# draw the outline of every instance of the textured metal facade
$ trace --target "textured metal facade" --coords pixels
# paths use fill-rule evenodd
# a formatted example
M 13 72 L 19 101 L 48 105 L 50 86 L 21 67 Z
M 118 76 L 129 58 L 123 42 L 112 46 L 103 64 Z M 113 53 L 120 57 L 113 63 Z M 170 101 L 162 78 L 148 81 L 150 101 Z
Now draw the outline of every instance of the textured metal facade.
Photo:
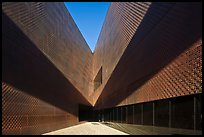
M 122 55 L 129 43 L 138 27 L 139 26 L 151 3 L 147 2 L 142 3 L 126 2 L 113 2 L 110 6 L 97 42 L 93 57 L 93 80 L 102 66 L 103 70 L 102 78 L 102 84 L 93 94 L 93 103 L 94 105 L 96 101 L 101 93 L 103 89 L 110 77 L 113 71 L 120 59 Z
M 2 84 L 2 99 L 4 103 L 2 105 L 3 112 L 2 123 L 2 130 L 3 134 L 39 134 L 73 125 L 78 123 L 78 105 L 81 104 L 91 106 L 87 98 L 88 98 L 91 82 L 90 76 L 91 74 L 91 60 L 92 54 L 76 25 L 65 7 L 63 3 L 49 3 L 21 2 L 17 3 L 2 3 Z M 11 89 L 8 92 L 7 88 Z
M 41 2 L 16 2 L 12 3 L 2 3 L 2 10 L 23 32 L 42 52 L 63 74 L 86 98 L 90 94 L 88 93 L 91 89 L 91 73 L 92 53 L 78 28 L 73 20 L 71 16 L 62 2 L 57 3 Z
M 201 129 L 201 125 L 197 125 L 200 121 L 199 115 L 192 120 L 193 111 L 196 110 L 197 114 L 201 114 L 200 109 L 201 99 L 193 96 L 202 92 L 202 3 L 162 2 L 155 3 L 145 2 L 113 2 L 111 4 L 101 31 L 94 54 L 93 55 L 69 13 L 62 3 L 20 2 L 18 3 L 2 3 L 2 76 L 2 130 L 3 134 L 40 134 L 53 130 L 77 124 L 79 119 L 78 117 L 79 105 L 94 106 L 96 112 L 95 119 L 100 115 L 106 114 L 104 118 L 114 122 L 118 122 L 161 126 L 192 129 L 192 125 L 197 126 L 193 129 Z M 102 83 L 94 92 L 94 80 L 102 67 Z M 190 95 L 190 99 L 185 99 L 181 104 L 177 96 L 189 98 L 185 95 Z M 182 114 L 188 111 L 188 107 L 181 107 L 188 104 L 190 113 L 182 119 Z M 192 107 L 197 100 L 199 102 L 196 109 Z M 170 99 L 172 102 L 172 107 L 168 105 Z M 172 114 L 172 119 L 169 120 L 170 111 Z M 184 128 L 183 126 L 188 119 L 189 121 Z M 159 119 L 162 114 L 163 120 Z M 168 110 L 172 108 L 175 110 Z M 197 123 L 191 123 L 197 121 Z
M 13 135 L 20 134 L 40 134 L 67 127 L 72 125 L 78 121 L 77 117 L 56 107 L 38 99 L 38 98 L 31 96 L 5 83 L 2 83 L 2 134 L 15 134 Z
M 98 98 L 95 105 L 96 108 L 107 108 L 117 106 L 139 103 L 186 95 L 200 93 L 202 92 L 202 16 L 202 7 L 200 3 L 184 3 L 180 2 L 176 3 L 151 3 L 145 13 L 144 16 L 127 46 L 122 54 L 118 63 L 114 63 L 107 65 L 106 63 L 100 64 L 103 68 L 103 72 L 114 68 L 108 80 L 104 86 L 99 87 L 101 93 Z M 118 51 L 121 45 L 117 44 L 118 47 L 113 50 L 116 53 L 112 53 L 110 49 L 105 54 L 101 54 L 102 58 L 110 57 L 108 59 L 104 59 L 104 62 L 109 61 L 116 56 L 118 56 Z M 134 9 L 135 5 L 139 5 L 141 3 L 135 3 L 132 6 L 128 6 L 129 9 Z M 105 50 L 113 46 L 111 44 L 103 46 Z M 96 48 L 95 55 L 99 54 L 103 49 L 99 50 Z M 125 19 L 135 22 L 132 18 L 122 17 Z M 111 29 L 103 27 L 103 31 L 107 32 Z M 142 12 L 135 12 L 135 16 L 142 14 Z M 98 65 L 97 58 L 93 58 L 96 60 L 94 66 Z M 110 8 L 109 10 L 116 10 Z M 125 5 L 127 3 L 121 3 Z M 109 35 L 106 36 L 111 38 Z
M 189 49 L 183 53 L 177 58 L 164 68 L 161 71 L 148 81 L 139 88 L 138 87 L 137 91 L 132 94 L 125 99 L 119 104 L 130 104 L 144 102 L 174 97 L 187 95 L 192 94 L 201 93 L 202 91 L 202 45 L 201 41 L 199 41 L 196 43 Z

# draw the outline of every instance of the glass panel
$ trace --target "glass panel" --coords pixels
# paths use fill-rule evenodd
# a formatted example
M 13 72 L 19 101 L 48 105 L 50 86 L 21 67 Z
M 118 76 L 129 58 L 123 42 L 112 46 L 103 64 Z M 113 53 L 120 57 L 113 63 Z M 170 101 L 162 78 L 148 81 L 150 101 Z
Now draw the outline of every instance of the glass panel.
M 193 118 L 194 120 L 194 103 L 193 96 L 185 96 L 183 97 L 177 97 L 172 99 L 172 127 L 175 128 L 176 128 L 193 129 L 194 125 Z

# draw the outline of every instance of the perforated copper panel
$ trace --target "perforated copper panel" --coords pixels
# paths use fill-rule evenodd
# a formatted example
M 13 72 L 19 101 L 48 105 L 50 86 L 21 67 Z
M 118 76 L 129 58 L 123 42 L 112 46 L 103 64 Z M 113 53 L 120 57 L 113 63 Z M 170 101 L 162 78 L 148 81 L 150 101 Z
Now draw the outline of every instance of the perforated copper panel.
M 2 133 L 5 134 L 40 134 L 51 131 L 70 126 L 77 122 L 78 121 L 76 117 L 56 107 L 38 99 L 23 92 L 3 82 L 2 83 Z
M 2 128 L 3 134 L 40 134 L 77 123 L 77 105 L 80 101 L 88 105 L 88 101 L 96 104 L 96 108 L 104 108 L 120 106 L 124 105 L 183 96 L 202 92 L 202 38 L 201 40 L 202 32 L 202 3 L 167 3 L 163 2 L 159 3 L 112 3 L 108 12 L 98 40 L 95 52 L 92 56 L 83 38 L 71 17 L 62 3 L 28 3 L 2 3 L 3 35 L 3 57 L 2 108 Z M 103 82 L 93 94 L 93 82 L 94 78 L 101 67 L 103 68 L 102 74 Z M 126 111 L 120 108 L 114 108 L 112 112 L 112 121 L 123 122 L 125 116 L 118 113 Z M 137 123 L 141 115 L 136 115 L 133 122 Z M 45 101 L 43 101 L 26 93 L 35 95 Z M 69 110 L 68 113 L 61 110 L 58 107 Z M 46 101 L 59 107 L 52 106 L 45 102 Z M 134 111 L 134 113 L 140 113 L 139 109 Z M 14 87 L 3 81 L 12 83 Z M 20 88 L 27 89 L 21 91 Z
M 93 75 L 92 80 L 93 78 L 93 81 L 101 67 L 103 68 L 102 76 L 103 78 L 103 82 L 101 86 L 93 93 L 93 104 L 94 104 L 101 93 L 103 89 L 120 59 L 128 45 L 133 36 L 135 32 L 138 28 L 149 7 L 152 4 L 149 2 L 113 2 L 110 6 L 105 20 L 100 34 L 97 42 L 95 50 L 93 56 Z M 165 3 L 164 6 L 166 5 Z
M 187 50 L 183 53 L 176 59 L 169 64 L 169 65 L 164 68 L 156 75 L 139 88 L 139 89 L 126 99 L 126 103 L 142 102 L 161 99 L 187 95 L 192 94 L 201 93 L 202 91 L 202 45 L 201 41 L 196 42 L 191 48 Z M 134 97 L 134 100 L 130 97 Z M 125 100 L 123 102 L 125 105 Z
M 166 98 L 170 98 L 192 94 L 201 93 L 202 91 L 202 44 L 200 40 L 199 42 L 195 43 L 192 47 L 182 54 L 176 59 L 171 63 L 159 72 L 158 74 L 143 85 L 136 91 L 128 97 L 123 100 L 119 105 L 130 104 L 144 102 L 154 100 L 162 99 Z
M 86 42 L 67 9 L 66 8 L 63 2 L 3 2 L 2 5 L 2 10 L 19 28 L 35 45 L 47 58 L 51 62 L 55 65 L 66 78 L 87 98 L 91 90 L 91 82 L 92 54 Z M 25 44 L 25 48 L 28 48 Z
M 102 66 L 105 73 L 103 76 L 107 81 L 99 87 L 95 94 L 100 93 L 95 105 L 96 108 L 106 108 L 149 101 L 175 97 L 198 93 L 202 92 L 202 51 L 202 8 L 202 4 L 197 2 L 193 3 L 184 2 L 166 3 L 167 2 L 156 3 L 152 2 L 147 6 L 143 5 L 142 11 L 138 6 L 142 3 L 122 3 L 121 6 L 120 15 L 124 15 L 125 6 L 131 13 L 131 9 L 133 13 L 131 17 L 125 16 L 117 16 L 120 20 L 127 20 L 130 22 L 138 22 L 133 18 L 142 14 L 142 19 L 138 21 L 139 25 L 136 29 L 127 25 L 127 27 L 134 32 L 134 33 L 127 46 L 123 53 L 119 49 L 123 47 L 126 44 L 116 44 L 117 48 L 113 45 L 117 42 L 112 42 L 116 37 L 123 33 L 115 33 L 121 29 L 119 26 L 116 30 L 112 31 L 116 34 L 110 33 L 112 35 L 102 35 L 103 33 L 99 36 L 99 40 L 94 55 L 98 55 L 98 57 L 94 58 L 94 68 L 97 72 L 97 66 Z M 106 20 L 108 22 L 114 21 L 115 18 L 108 18 L 113 11 L 117 10 L 117 8 L 113 8 L 114 4 L 110 8 Z M 109 40 L 110 44 L 105 44 L 104 46 L 100 46 L 100 39 Z M 103 26 L 102 31 L 107 32 L 110 30 L 109 26 Z M 117 64 L 116 62 L 116 55 L 118 58 L 118 53 L 122 53 L 122 57 L 121 55 Z M 105 76 L 109 74 L 109 78 Z

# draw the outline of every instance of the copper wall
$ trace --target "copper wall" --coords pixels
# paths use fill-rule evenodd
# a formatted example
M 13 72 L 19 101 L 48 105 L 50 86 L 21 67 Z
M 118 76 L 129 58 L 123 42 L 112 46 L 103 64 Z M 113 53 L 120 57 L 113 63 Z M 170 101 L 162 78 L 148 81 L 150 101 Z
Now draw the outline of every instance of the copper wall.
M 3 82 L 2 85 L 2 106 L 3 104 L 2 111 L 2 134 L 6 135 L 7 134 L 15 134 L 13 135 L 22 134 L 40 134 L 67 127 L 72 125 L 78 122 L 78 117 L 70 113 L 64 111 L 56 107 L 38 99 L 38 98 L 32 96 Z
M 138 3 L 130 2 L 113 2 L 110 6 L 107 14 L 101 31 L 94 51 L 93 60 L 93 79 L 95 78 L 100 68 L 102 67 L 102 85 L 92 94 L 93 98 L 93 104 L 95 104 L 104 87 L 107 83 L 112 73 L 124 52 L 133 36 L 135 32 L 138 28 L 151 3 L 149 2 Z
M 144 108 L 141 107 L 143 103 L 153 101 L 158 101 L 162 99 L 170 99 L 181 96 L 192 95 L 202 92 L 202 3 L 179 3 L 174 2 L 168 3 L 164 2 L 152 3 L 129 2 L 125 3 L 111 3 L 98 40 L 94 54 L 92 54 L 76 25 L 65 7 L 62 3 L 19 3 L 2 3 L 2 85 L 3 115 L 2 120 L 3 124 L 2 128 L 3 134 L 39 134 L 78 123 L 78 105 L 94 106 L 98 113 L 103 113 L 103 108 L 110 108 L 110 120 L 116 122 L 123 122 L 130 121 L 133 123 L 150 125 L 155 124 L 152 118 L 148 120 L 148 105 Z M 94 78 L 102 67 L 102 84 L 94 91 Z M 134 108 L 130 108 L 125 105 L 135 104 Z M 59 110 L 60 116 L 56 115 L 55 110 Z M 167 122 L 163 123 L 156 121 L 161 125 L 167 125 Z M 184 123 L 174 124 L 175 128 Z M 179 109 L 181 105 L 175 105 L 175 109 Z M 35 105 L 32 101 L 40 102 Z M 98 119 L 98 115 L 94 115 L 94 118 Z M 144 115 L 139 113 L 144 111 Z M 182 113 L 187 111 L 180 110 Z
M 90 84 L 91 66 L 91 58 L 92 54 L 76 25 L 65 7 L 62 3 L 20 3 L 2 3 L 2 86 L 2 98 L 3 102 L 2 107 L 2 130 L 3 134 L 39 134 L 73 125 L 78 123 L 78 105 L 81 104 L 91 106 L 91 105 L 87 99 Z
M 98 88 L 101 92 L 95 106 L 96 108 L 108 108 L 118 106 L 152 101 L 186 95 L 200 93 L 202 92 L 202 11 L 202 3 L 177 3 L 151 3 L 147 8 L 145 12 L 140 11 L 136 12 L 129 18 L 125 16 L 124 17 L 116 16 L 115 18 L 131 21 L 137 23 L 133 18 L 133 16 L 143 15 L 141 20 L 137 29 L 131 28 L 130 29 L 135 30 L 134 35 L 123 52 L 119 51 L 125 44 L 118 44 L 114 45 L 114 43 L 103 44 L 103 46 L 97 45 L 94 55 L 99 55 L 103 59 L 103 63 L 100 63 L 102 59 L 95 58 L 94 66 L 102 66 L 104 74 L 107 70 L 114 70 L 108 73 L 110 77 L 107 81 L 107 83 L 103 81 L 105 85 Z M 122 10 L 126 7 L 133 12 L 140 3 L 136 3 L 132 4 L 122 3 Z M 110 7 L 106 20 L 107 21 L 112 11 L 117 12 L 117 8 L 112 8 L 115 3 Z M 114 34 L 105 36 L 101 34 L 98 43 L 100 43 L 100 39 L 110 39 Z M 108 62 L 117 56 L 119 59 L 118 63 L 106 63 Z M 102 32 L 108 32 L 110 30 L 109 26 L 103 28 Z M 120 36 L 116 32 L 114 36 Z M 107 75 L 103 74 L 105 80 Z M 117 41 L 119 41 L 123 38 L 118 38 Z M 121 15 L 124 11 L 120 10 Z M 119 26 L 117 31 L 121 30 Z M 112 18 L 109 22 L 114 21 Z M 143 9 L 146 7 L 142 5 Z M 112 50 L 110 49 L 116 47 Z
M 18 27 L 36 46 L 62 73 L 82 94 L 84 96 L 88 99 L 89 92 L 91 89 L 92 83 L 91 78 L 92 70 L 91 72 L 92 58 L 92 53 L 78 28 L 72 18 L 65 6 L 63 2 L 56 3 L 50 2 L 15 2 L 13 3 L 2 3 L 2 10 Z

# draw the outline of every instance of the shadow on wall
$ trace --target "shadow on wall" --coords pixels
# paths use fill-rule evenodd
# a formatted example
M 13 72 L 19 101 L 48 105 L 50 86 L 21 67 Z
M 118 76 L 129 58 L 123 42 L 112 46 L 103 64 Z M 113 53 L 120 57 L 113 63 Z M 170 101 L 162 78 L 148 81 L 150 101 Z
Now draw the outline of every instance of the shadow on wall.
M 120 59 L 112 74 L 98 99 L 95 105 L 96 109 L 112 107 L 117 105 L 129 96 L 146 82 L 177 57 L 183 52 L 192 46 L 193 42 L 194 43 L 202 37 L 202 3 L 152 3 L 149 8 L 140 25 L 136 31 L 132 39 Z M 168 11 L 167 9 L 165 14 L 161 8 L 162 4 L 166 4 L 170 6 Z
M 81 94 L 64 76 L 43 54 L 19 28 L 13 22 L 2 10 L 2 39 L 3 37 L 2 46 L 2 81 L 11 85 L 18 89 L 22 90 L 31 95 L 38 98 L 64 110 L 72 114 L 77 116 L 78 114 L 76 106 L 80 103 L 85 105 L 92 106 Z

